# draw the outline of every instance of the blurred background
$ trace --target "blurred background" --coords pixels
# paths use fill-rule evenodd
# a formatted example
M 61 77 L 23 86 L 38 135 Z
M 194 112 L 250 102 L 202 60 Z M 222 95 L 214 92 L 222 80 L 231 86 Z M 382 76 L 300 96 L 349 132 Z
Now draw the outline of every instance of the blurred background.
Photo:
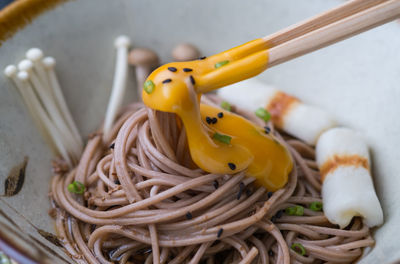
M 0 0 L 0 9 L 1 9 L 7 5 L 11 2 L 15 0 Z

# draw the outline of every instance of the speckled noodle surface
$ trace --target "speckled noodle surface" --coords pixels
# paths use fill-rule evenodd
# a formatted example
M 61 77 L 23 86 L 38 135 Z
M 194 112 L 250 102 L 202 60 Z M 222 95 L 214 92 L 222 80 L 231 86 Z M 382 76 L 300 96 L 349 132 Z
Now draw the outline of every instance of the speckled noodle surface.
M 184 41 L 196 43 L 204 55 L 209 55 L 232 47 L 255 38 L 264 36 L 293 23 L 341 3 L 341 0 L 256 0 L 250 1 L 232 0 L 160 1 L 102 0 L 90 1 L 76 0 L 64 4 L 42 15 L 5 42 L 0 48 L 0 68 L 23 59 L 26 50 L 31 47 L 39 47 L 48 55 L 56 57 L 57 63 L 56 69 L 68 104 L 81 132 L 85 137 L 99 125 L 104 115 L 112 83 L 115 51 L 113 45 L 114 38 L 120 34 L 126 34 L 131 37 L 133 46 L 149 47 L 159 52 L 164 62 L 170 61 L 170 50 L 178 43 Z M 322 107 L 334 115 L 340 124 L 356 129 L 364 135 L 371 148 L 375 186 L 384 210 L 385 224 L 375 232 L 376 246 L 360 263 L 392 263 L 400 260 L 400 246 L 398 241 L 400 236 L 400 168 L 400 63 L 400 23 L 392 22 L 346 41 L 266 71 L 259 78 L 308 102 Z M 29 157 L 24 185 L 18 195 L 8 198 L 0 197 L 0 208 L 18 224 L 22 230 L 52 248 L 53 246 L 37 234 L 31 224 L 53 233 L 53 222 L 47 214 L 49 206 L 47 194 L 49 189 L 51 154 L 16 90 L 5 77 L 0 77 L 0 193 L 4 192 L 3 183 L 11 168 L 24 160 L 24 155 Z M 133 71 L 131 71 L 129 91 L 126 100 L 135 100 Z

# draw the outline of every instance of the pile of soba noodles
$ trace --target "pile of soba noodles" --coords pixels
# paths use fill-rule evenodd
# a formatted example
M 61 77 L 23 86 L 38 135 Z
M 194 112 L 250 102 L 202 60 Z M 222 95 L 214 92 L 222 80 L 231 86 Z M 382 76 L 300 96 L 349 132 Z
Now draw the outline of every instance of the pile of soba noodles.
M 209 174 L 196 167 L 190 156 L 184 127 L 174 114 L 160 112 L 147 108 L 142 103 L 134 103 L 123 110 L 114 125 L 111 138 L 105 143 L 100 132 L 91 135 L 78 166 L 67 171 L 57 168 L 52 184 L 53 215 L 56 219 L 56 227 L 59 238 L 68 254 L 78 263 L 276 263 L 351 263 L 362 255 L 363 248 L 374 245 L 369 229 L 359 218 L 355 218 L 349 226 L 342 230 L 328 222 L 322 211 L 309 210 L 310 203 L 322 201 L 320 179 L 313 148 L 298 140 L 278 133 L 270 123 L 266 124 L 251 113 L 235 108 L 231 110 L 268 129 L 290 150 L 295 166 L 285 187 L 273 193 L 255 184 L 253 179 L 246 176 L 246 170 L 232 175 Z M 67 186 L 76 181 L 86 186 L 82 194 L 71 193 Z M 305 209 L 303 215 L 289 215 L 284 209 L 298 205 Z M 219 99 L 215 95 L 203 96 L 204 103 L 219 105 Z

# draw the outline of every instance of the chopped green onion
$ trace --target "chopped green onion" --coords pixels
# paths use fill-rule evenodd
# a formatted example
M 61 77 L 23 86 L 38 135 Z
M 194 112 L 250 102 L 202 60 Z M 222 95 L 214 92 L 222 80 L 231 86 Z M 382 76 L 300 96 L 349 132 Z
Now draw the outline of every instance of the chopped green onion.
M 310 205 L 310 209 L 313 211 L 321 211 L 323 207 L 323 204 L 320 202 L 312 202 Z
M 299 243 L 294 243 L 291 245 L 291 249 L 295 251 L 298 254 L 302 256 L 304 256 L 306 253 L 306 251 L 303 245 Z
M 2 252 L 0 252 L 0 264 L 10 264 L 12 263 L 10 259 Z
M 231 139 L 232 139 L 231 137 L 227 135 L 223 135 L 216 132 L 213 136 L 213 140 L 214 139 L 226 144 L 230 144 Z
M 262 108 L 258 108 L 255 112 L 256 116 L 260 118 L 266 122 L 270 121 L 271 115 L 266 109 Z
M 289 207 L 285 209 L 285 213 L 288 215 L 295 215 L 296 210 L 295 207 Z
M 143 87 L 144 91 L 148 94 L 150 94 L 154 91 L 155 87 L 155 84 L 152 82 L 154 81 L 148 80 L 144 83 Z
M 68 185 L 68 188 L 67 186 L 69 192 L 79 194 L 83 194 L 86 188 L 83 183 L 82 183 L 78 181 L 76 181 L 72 182 L 72 183 Z
M 296 205 L 295 207 L 296 209 L 296 211 L 295 215 L 299 216 L 303 216 L 304 214 L 304 208 L 305 207 L 301 206 Z
M 217 68 L 221 67 L 229 63 L 229 60 L 225 60 L 220 62 L 219 62 L 214 65 L 216 69 Z
M 302 206 L 297 205 L 295 206 L 286 208 L 285 211 L 286 214 L 290 215 L 303 216 L 304 214 L 304 207 Z
M 231 106 L 228 102 L 224 101 L 222 101 L 220 105 L 221 107 L 222 108 L 228 111 L 231 111 Z

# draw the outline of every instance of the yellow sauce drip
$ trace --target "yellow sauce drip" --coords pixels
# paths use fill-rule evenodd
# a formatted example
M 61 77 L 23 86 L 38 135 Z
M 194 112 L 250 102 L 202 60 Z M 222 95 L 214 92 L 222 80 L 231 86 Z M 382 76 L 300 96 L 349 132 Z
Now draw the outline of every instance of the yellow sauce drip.
M 268 60 L 268 53 L 265 41 L 257 39 L 248 43 L 202 60 L 170 63 L 162 66 L 155 70 L 148 78 L 154 86 L 149 92 L 143 91 L 142 97 L 145 104 L 150 107 L 157 110 L 176 113 L 181 119 L 185 127 L 192 159 L 199 167 L 208 172 L 215 173 L 231 174 L 247 169 L 247 175 L 256 178 L 258 182 L 269 190 L 274 191 L 284 186 L 293 167 L 293 163 L 287 149 L 282 145 L 271 135 L 265 133 L 264 129 L 237 115 L 208 105 L 200 104 L 201 94 L 257 75 L 267 68 Z M 213 135 L 217 133 L 231 137 L 229 144 L 213 139 Z M 206 117 L 215 118 L 219 121 L 214 124 L 207 124 Z M 223 113 L 223 118 L 217 118 L 219 112 Z

